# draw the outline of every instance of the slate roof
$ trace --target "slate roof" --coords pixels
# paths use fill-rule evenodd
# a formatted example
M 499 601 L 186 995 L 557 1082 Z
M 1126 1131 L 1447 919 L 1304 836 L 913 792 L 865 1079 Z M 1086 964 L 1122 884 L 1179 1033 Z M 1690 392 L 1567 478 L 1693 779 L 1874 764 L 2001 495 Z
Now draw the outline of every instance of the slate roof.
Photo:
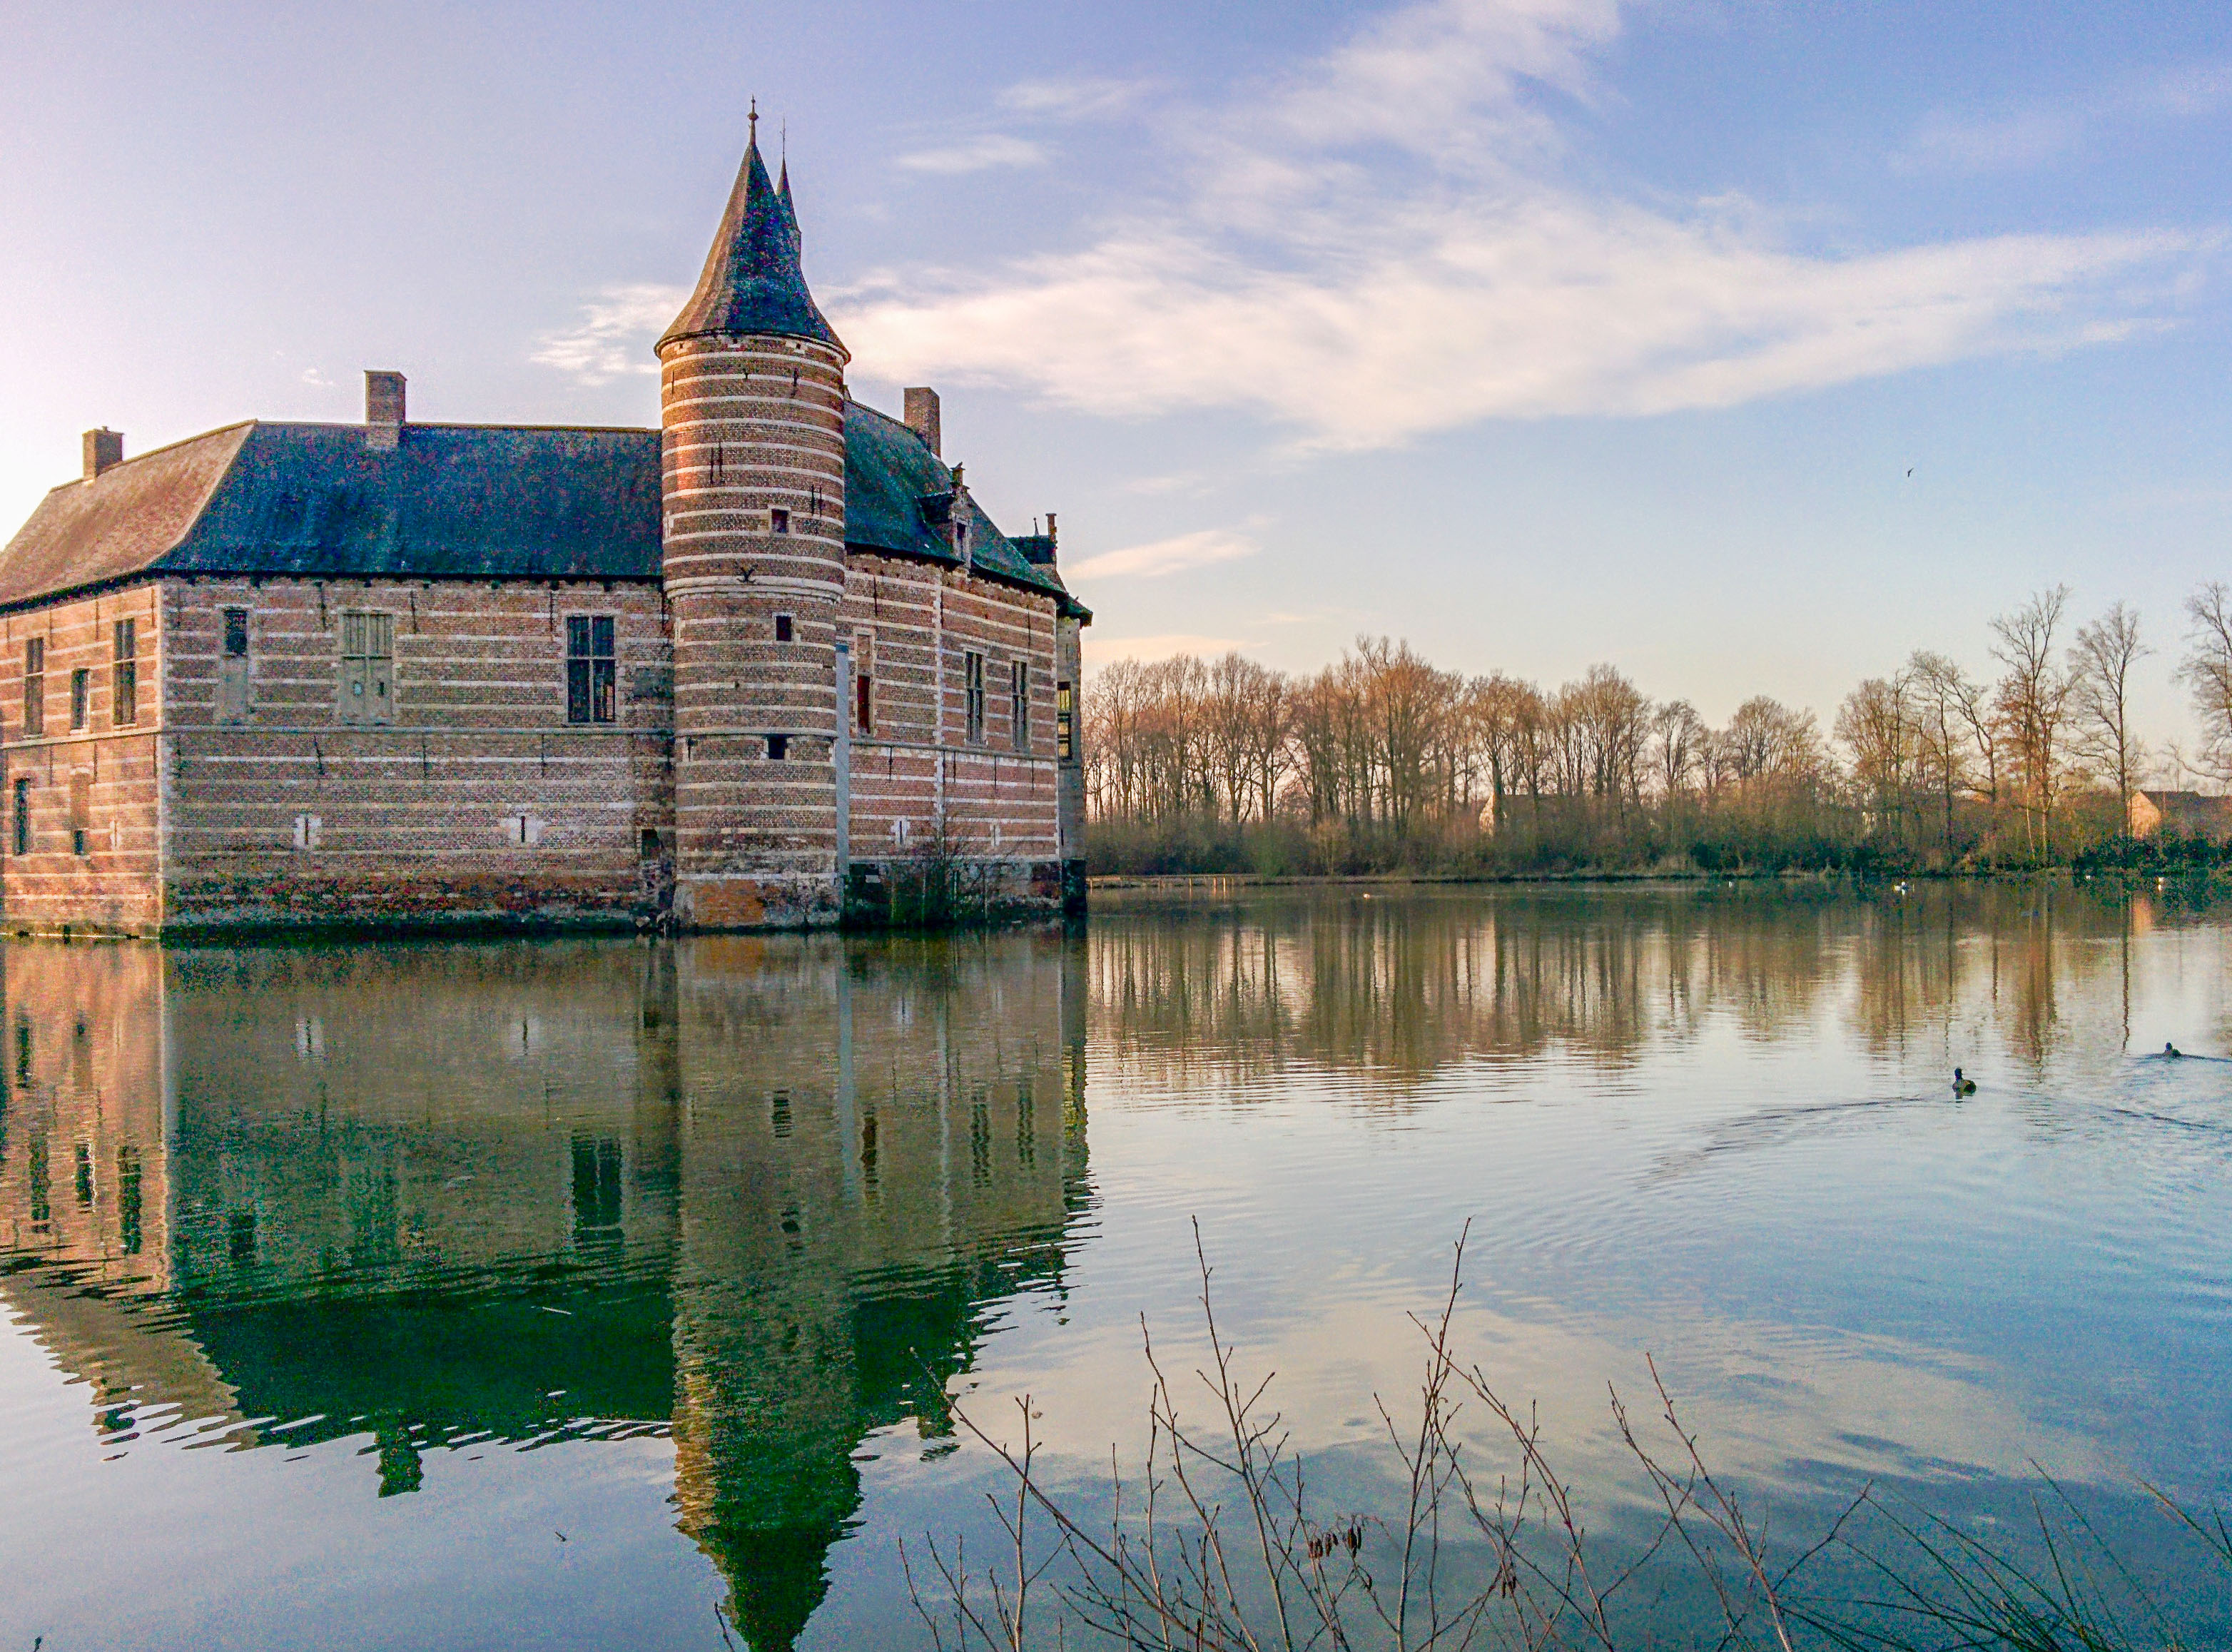
M 20 606 L 139 576 L 196 574 L 270 576 L 657 580 L 661 564 L 660 434 L 657 430 L 407 425 L 393 451 L 368 446 L 363 426 L 245 422 L 133 458 L 90 481 L 54 488 L 0 555 L 0 608 Z M 923 498 L 952 492 L 951 473 L 908 427 L 851 402 L 846 411 L 848 543 L 951 566 L 959 559 L 924 514 Z M 1056 596 L 1067 614 L 1087 618 L 1049 569 L 1031 565 L 972 501 L 970 541 L 978 572 Z
M 769 178 L 754 139 L 748 149 L 696 289 L 659 345 L 706 335 L 772 335 L 813 339 L 842 350 L 843 345 L 819 310 L 805 283 L 801 264 L 801 242 L 787 188 L 779 192 Z
M 961 566 L 961 558 L 940 525 L 950 511 L 953 491 L 952 472 L 909 426 L 859 403 L 847 402 L 845 413 L 847 546 L 890 551 L 949 566 Z M 970 563 L 978 572 L 1058 596 L 1067 615 L 1088 619 L 1091 615 L 1070 596 L 1051 568 L 1035 565 L 971 498 L 969 502 Z

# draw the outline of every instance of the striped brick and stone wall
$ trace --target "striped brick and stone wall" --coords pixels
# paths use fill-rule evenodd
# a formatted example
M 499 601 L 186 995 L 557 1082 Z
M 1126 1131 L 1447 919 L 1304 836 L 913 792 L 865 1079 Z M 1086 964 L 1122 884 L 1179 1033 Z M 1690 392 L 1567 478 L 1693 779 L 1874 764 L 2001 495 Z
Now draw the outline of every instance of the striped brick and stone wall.
M 853 699 L 850 855 L 853 867 L 873 881 L 902 876 L 932 855 L 965 868 L 972 885 L 1006 904 L 1050 907 L 1058 901 L 1061 854 L 1056 749 L 1056 608 L 1054 600 L 958 569 L 857 551 L 850 561 L 844 618 L 852 635 L 854 671 L 867 673 L 873 683 L 869 725 L 860 726 L 857 691 Z M 971 653 L 983 660 L 984 704 L 981 734 L 970 738 L 967 670 Z M 1026 706 L 1020 738 L 1014 717 L 1011 670 L 1018 662 L 1025 668 Z
M 662 350 L 664 569 L 675 647 L 676 911 L 684 924 L 710 928 L 835 921 L 838 913 L 835 790 L 831 747 L 836 733 L 835 617 L 844 583 L 843 352 L 812 340 L 710 335 L 677 341 Z
M 164 727 L 159 684 L 163 666 L 159 586 L 152 582 L 0 617 L 0 748 L 5 758 L 4 824 L 0 824 L 0 908 L 10 930 L 35 933 L 149 933 L 161 924 L 159 747 Z M 27 647 L 36 643 L 42 658 L 36 714 L 26 708 Z M 119 629 L 129 626 L 129 673 L 120 673 Z
M 669 759 L 672 664 L 659 589 L 647 582 L 199 581 L 165 588 L 165 925 L 179 929 L 300 924 L 614 926 L 655 921 L 663 906 L 673 838 Z M 615 643 L 611 693 L 584 722 L 568 721 L 568 620 L 610 618 Z M 382 615 L 393 645 L 384 722 L 347 704 L 363 670 L 344 660 L 351 615 Z M 227 656 L 226 611 L 247 616 L 246 659 Z

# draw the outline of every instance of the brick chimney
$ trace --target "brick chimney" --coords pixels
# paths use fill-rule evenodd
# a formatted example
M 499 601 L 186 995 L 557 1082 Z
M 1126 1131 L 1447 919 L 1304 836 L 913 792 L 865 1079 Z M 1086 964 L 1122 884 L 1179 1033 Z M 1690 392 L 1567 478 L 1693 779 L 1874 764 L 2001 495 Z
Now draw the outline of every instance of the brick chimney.
M 940 400 L 935 390 L 927 387 L 912 387 L 904 390 L 904 422 L 923 439 L 933 454 L 941 453 Z
M 89 483 L 108 469 L 120 464 L 124 459 L 122 433 L 102 427 L 84 432 L 82 440 L 83 478 Z
M 393 450 L 399 446 L 401 429 L 406 422 L 406 376 L 397 370 L 366 370 L 366 420 L 367 448 Z

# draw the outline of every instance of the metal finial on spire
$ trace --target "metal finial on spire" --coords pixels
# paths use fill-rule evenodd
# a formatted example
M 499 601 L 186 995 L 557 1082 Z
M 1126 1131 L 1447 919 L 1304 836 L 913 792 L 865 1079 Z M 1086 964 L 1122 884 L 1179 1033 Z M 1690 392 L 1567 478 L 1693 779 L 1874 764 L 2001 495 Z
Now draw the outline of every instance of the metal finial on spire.
M 756 146 L 756 122 L 758 119 L 756 96 L 750 100 L 748 119 L 749 128 L 749 142 Z

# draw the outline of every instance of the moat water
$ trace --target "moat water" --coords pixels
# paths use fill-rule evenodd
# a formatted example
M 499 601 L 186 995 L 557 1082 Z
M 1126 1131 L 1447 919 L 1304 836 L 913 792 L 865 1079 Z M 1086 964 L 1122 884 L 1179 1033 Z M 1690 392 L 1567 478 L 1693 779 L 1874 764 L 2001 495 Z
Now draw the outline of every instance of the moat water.
M 2180 1538 L 2148 1493 L 2232 1506 L 2232 910 L 2055 885 L 1805 896 L 1751 889 L 1272 893 L 1222 903 L 1104 905 L 1084 930 L 928 940 L 743 939 L 217 949 L 11 945 L 0 953 L 0 1649 L 721 1646 L 918 1647 L 897 1541 L 988 1536 L 996 1464 L 951 1426 L 946 1394 L 994 1422 L 1029 1393 L 1053 1481 L 1090 1507 L 1113 1447 L 1133 1459 L 1145 1435 L 1141 1315 L 1183 1369 L 1197 1348 L 1192 1221 L 1198 1219 L 1227 1333 L 1272 1390 L 1336 1506 L 1375 1509 L 1388 1487 L 1372 1395 L 1405 1405 L 1457 1235 L 1471 1224 L 1455 1337 L 1510 1398 L 1534 1402 L 1556 1460 L 1610 1544 L 1640 1519 L 1644 1488 L 1606 1415 L 1607 1383 L 1639 1400 L 1652 1356 L 1711 1460 L 1788 1541 L 1802 1541 L 1861 1486 L 2020 1550 L 2049 1476 L 2198 1641 L 2232 1636 L 2232 1580 Z M 1712 1644 L 1719 1626 L 1677 1582 L 1632 1599 L 1638 1631 Z M 1832 1555 L 1819 1588 L 1867 1592 Z

